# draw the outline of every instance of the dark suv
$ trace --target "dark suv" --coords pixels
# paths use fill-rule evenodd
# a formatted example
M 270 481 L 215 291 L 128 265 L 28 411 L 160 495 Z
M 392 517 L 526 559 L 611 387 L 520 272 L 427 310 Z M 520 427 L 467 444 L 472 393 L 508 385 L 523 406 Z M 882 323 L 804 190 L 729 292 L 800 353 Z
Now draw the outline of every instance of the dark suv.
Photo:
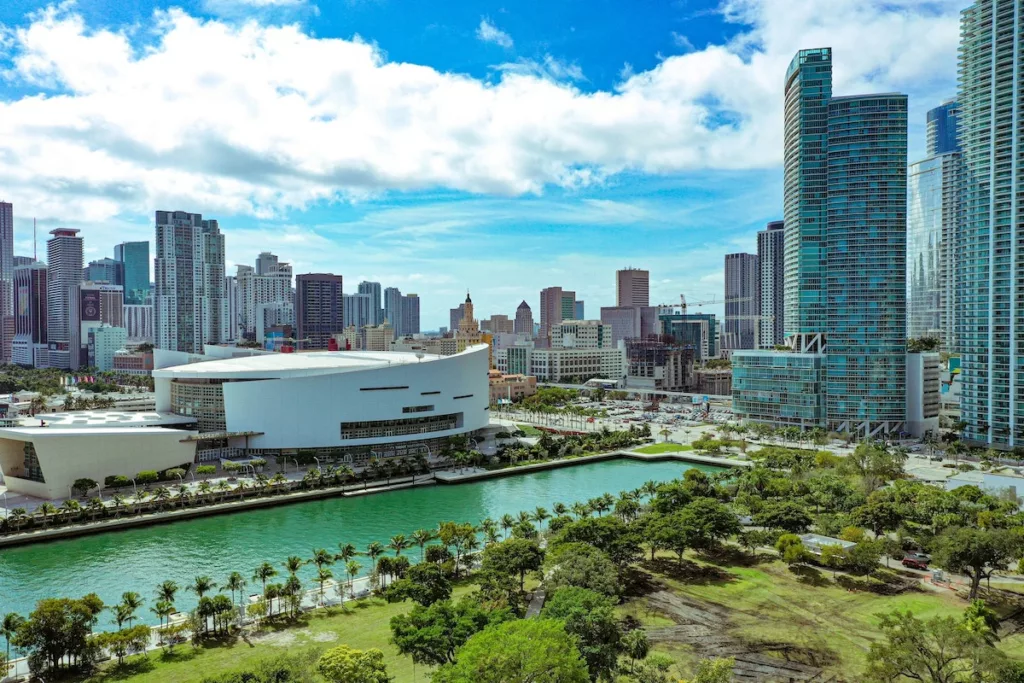
M 920 570 L 927 570 L 930 557 L 921 553 L 909 553 L 903 558 L 902 563 L 904 567 Z

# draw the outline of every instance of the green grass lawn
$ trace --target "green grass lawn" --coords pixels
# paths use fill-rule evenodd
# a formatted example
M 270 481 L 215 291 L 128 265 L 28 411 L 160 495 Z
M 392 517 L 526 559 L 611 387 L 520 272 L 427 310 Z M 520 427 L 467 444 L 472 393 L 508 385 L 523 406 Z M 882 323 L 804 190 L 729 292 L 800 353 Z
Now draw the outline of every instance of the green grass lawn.
M 535 427 L 530 425 L 524 424 L 516 424 L 517 429 L 521 430 L 528 437 L 538 437 L 542 436 L 543 432 Z
M 675 452 L 682 452 L 692 450 L 692 446 L 672 443 L 654 443 L 634 449 L 634 452 L 645 454 L 657 454 Z

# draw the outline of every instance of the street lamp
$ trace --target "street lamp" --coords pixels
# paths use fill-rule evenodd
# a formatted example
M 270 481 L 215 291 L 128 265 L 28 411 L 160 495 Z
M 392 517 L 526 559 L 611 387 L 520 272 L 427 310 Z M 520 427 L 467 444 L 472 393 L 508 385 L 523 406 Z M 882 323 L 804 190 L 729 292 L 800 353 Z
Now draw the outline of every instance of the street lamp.
M 133 486 L 133 492 L 136 499 L 138 498 L 138 495 L 136 482 L 134 478 L 130 478 L 132 482 Z
M 314 456 L 313 455 L 313 459 L 316 461 L 317 465 L 318 472 L 321 472 L 321 466 L 318 457 Z

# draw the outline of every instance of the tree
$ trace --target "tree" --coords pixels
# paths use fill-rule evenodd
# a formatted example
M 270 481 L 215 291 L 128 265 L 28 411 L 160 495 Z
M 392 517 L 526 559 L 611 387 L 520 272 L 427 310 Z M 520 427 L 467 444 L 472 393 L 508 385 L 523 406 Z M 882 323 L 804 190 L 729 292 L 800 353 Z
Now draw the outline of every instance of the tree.
M 836 577 L 837 570 L 843 569 L 846 564 L 846 552 L 842 546 L 835 544 L 830 544 L 822 547 L 820 558 L 821 564 L 828 568 L 832 569 L 833 578 Z
M 971 581 L 969 600 L 975 600 L 982 579 L 990 577 L 994 571 L 1004 570 L 1014 561 L 1020 558 L 1022 551 L 1022 543 L 1020 534 L 1006 529 L 979 529 L 963 527 L 957 527 L 945 531 L 936 539 L 933 560 L 939 566 L 951 572 L 963 574 L 969 577 Z
M 699 664 L 694 678 L 690 679 L 689 683 L 731 683 L 733 676 L 733 672 L 735 660 L 732 658 L 722 658 L 718 659 L 708 659 L 702 660 Z M 679 683 L 688 683 L 685 680 Z
M 781 535 L 776 543 L 776 549 L 782 558 L 790 567 L 807 561 L 809 554 L 799 536 L 792 534 Z
M 869 528 L 877 537 L 882 534 L 897 529 L 903 520 L 903 517 L 895 504 L 886 501 L 876 500 L 870 500 L 865 504 L 853 510 L 853 520 L 856 524 Z
M 640 536 L 635 528 L 612 516 L 597 518 L 586 518 L 564 525 L 551 545 L 556 545 L 564 543 L 587 543 L 607 554 L 610 559 L 618 566 L 624 568 L 634 561 L 641 554 Z
M 196 576 L 194 579 L 192 584 L 187 587 L 187 590 L 195 593 L 200 600 L 206 594 L 217 587 L 216 583 L 208 576 Z
M 444 665 L 433 674 L 431 683 L 507 683 L 513 681 L 528 681 L 532 683 L 588 683 L 590 679 L 586 666 L 575 645 L 574 638 L 565 631 L 560 621 L 548 619 L 531 619 L 514 621 L 494 626 L 472 637 L 459 652 L 457 662 Z
M 753 516 L 754 523 L 768 528 L 785 531 L 791 534 L 803 533 L 810 527 L 813 521 L 804 506 L 792 500 L 788 500 L 780 502 L 767 502 L 762 510 Z
M 341 645 L 330 649 L 321 656 L 317 663 L 317 671 L 328 680 L 337 683 L 387 683 L 392 680 L 387 674 L 382 651 L 378 649 L 372 649 L 364 651 L 352 649 L 345 645 Z
M 544 555 L 537 542 L 530 540 L 514 538 L 505 541 L 487 546 L 483 552 L 482 570 L 495 575 L 506 576 L 514 576 L 518 578 L 520 591 L 525 590 L 525 577 L 528 572 L 540 569 Z
M 130 628 L 131 628 L 135 613 L 144 604 L 144 600 L 137 592 L 131 591 L 122 593 L 122 600 L 119 606 L 124 608 L 124 612 Z
M 1003 656 L 988 644 L 983 635 L 964 627 L 963 623 L 954 617 L 935 618 L 924 621 L 918 619 L 909 611 L 898 611 L 880 615 L 880 629 L 885 641 L 871 644 L 868 656 L 867 680 L 873 683 L 891 683 L 899 680 L 908 679 L 930 683 L 955 683 L 968 680 L 982 680 L 982 676 L 995 673 L 1002 666 Z
M 689 488 L 679 481 L 674 481 L 657 486 L 651 505 L 652 510 L 661 514 L 669 514 L 681 509 L 691 502 L 692 498 Z
M 6 645 L 6 658 L 9 662 L 11 653 L 11 644 L 18 630 L 25 622 L 25 618 L 16 613 L 12 612 L 6 614 L 0 622 L 0 635 L 3 635 Z M 7 669 L 0 669 L 3 673 Z
M 547 555 L 545 562 L 546 587 L 552 591 L 565 586 L 575 586 L 592 590 L 611 597 L 618 596 L 621 590 L 616 566 L 612 563 L 607 554 L 585 543 L 568 543 L 556 546 Z
M 419 563 L 409 568 L 406 577 L 389 585 L 385 592 L 386 599 L 390 602 L 395 602 L 410 599 L 425 607 L 450 598 L 452 590 L 451 584 L 442 568 L 438 565 L 431 563 Z
M 73 491 L 77 492 L 79 496 L 83 497 L 91 490 L 98 486 L 98 482 L 89 478 L 80 478 L 75 480 L 71 487 Z
M 646 633 L 643 629 L 637 628 L 626 633 L 622 639 L 622 648 L 624 653 L 630 660 L 630 673 L 632 674 L 634 670 L 636 661 L 645 659 L 650 651 L 650 643 Z
M 415 663 L 433 666 L 454 662 L 456 651 L 474 634 L 488 626 L 494 619 L 495 623 L 510 617 L 507 609 L 489 613 L 471 598 L 467 597 L 456 603 L 441 601 L 426 607 L 416 605 L 409 613 L 393 616 L 390 622 L 392 634 L 391 642 L 395 644 L 400 654 L 411 656 Z
M 689 547 L 702 551 L 707 551 L 715 549 L 720 541 L 740 532 L 741 528 L 736 515 L 728 508 L 717 501 L 707 498 L 698 498 L 686 506 L 678 515 L 679 522 L 687 534 Z
M 263 589 L 263 592 L 266 593 L 267 581 L 277 575 L 277 571 L 271 563 L 265 561 L 255 569 L 252 579 L 254 581 L 260 581 Z
M 420 529 L 413 532 L 410 538 L 411 542 L 419 547 L 421 552 L 421 562 L 425 561 L 424 547 L 435 538 L 433 531 L 426 529 Z
M 586 662 L 592 680 L 608 679 L 616 668 L 622 636 L 612 601 L 606 596 L 583 588 L 566 587 L 558 590 L 544 606 L 542 616 L 563 621 L 565 630 L 577 638 L 579 650 Z
M 89 663 L 94 652 L 89 646 L 89 638 L 97 618 L 96 607 L 84 599 L 52 598 L 40 600 L 25 622 L 19 627 L 11 645 L 29 653 L 29 665 L 36 672 L 46 669 L 57 671 L 66 657 L 72 663 Z

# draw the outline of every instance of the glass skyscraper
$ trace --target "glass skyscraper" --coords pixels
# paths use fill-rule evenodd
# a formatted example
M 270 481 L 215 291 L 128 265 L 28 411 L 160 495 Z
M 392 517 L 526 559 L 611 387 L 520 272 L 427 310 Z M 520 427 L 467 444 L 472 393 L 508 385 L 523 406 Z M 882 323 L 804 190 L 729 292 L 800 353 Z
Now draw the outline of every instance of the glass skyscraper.
M 869 437 L 902 430 L 906 411 L 906 283 L 907 157 L 907 96 L 900 93 L 833 98 L 828 106 L 827 301 L 826 410 L 830 429 Z
M 958 281 L 961 287 L 958 334 L 962 355 L 962 379 L 961 410 L 966 440 L 1006 448 L 1022 445 L 1024 424 L 1024 259 L 1024 205 L 1024 119 L 1020 108 L 1024 95 L 1024 13 L 1018 0 L 977 0 L 962 13 L 959 64 L 960 139 L 964 166 L 964 218 L 958 252 Z
M 114 252 L 115 260 L 124 263 L 124 293 L 125 305 L 144 305 L 150 293 L 149 241 L 136 241 L 115 245 Z
M 926 152 L 928 156 L 932 156 L 959 151 L 958 130 L 959 104 L 954 100 L 949 100 L 941 105 L 928 111 L 926 117 Z
M 825 272 L 826 268 L 826 196 L 828 185 L 828 112 L 832 91 L 832 52 L 830 47 L 799 51 L 790 64 L 785 77 L 784 176 L 785 287 L 784 292 L 784 320 L 786 337 L 794 337 L 796 350 L 818 352 L 823 347 L 826 322 Z

